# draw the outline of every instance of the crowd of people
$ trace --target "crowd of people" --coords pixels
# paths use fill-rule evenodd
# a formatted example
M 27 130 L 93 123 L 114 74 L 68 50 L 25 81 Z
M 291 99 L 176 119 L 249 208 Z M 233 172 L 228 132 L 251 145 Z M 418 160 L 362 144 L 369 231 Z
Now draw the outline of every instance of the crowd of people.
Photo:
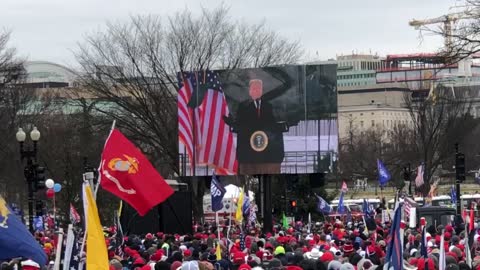
M 320 270 L 369 270 L 380 269 L 384 267 L 391 226 L 389 222 L 374 221 L 374 229 L 360 220 L 345 223 L 337 220 L 332 222 L 317 222 L 308 226 L 298 222 L 286 228 L 277 228 L 274 233 L 263 234 L 260 228 L 243 231 L 238 227 L 230 230 L 227 239 L 225 230 L 218 232 L 214 226 L 197 226 L 194 233 L 186 235 L 157 233 L 124 236 L 120 244 L 117 231 L 113 228 L 106 228 L 105 232 L 108 251 L 110 270 L 173 270 L 216 269 L 221 270 L 278 269 L 295 270 L 299 269 Z M 467 262 L 466 249 L 468 238 L 463 224 L 451 225 L 427 226 L 425 237 L 427 256 L 421 255 L 422 237 L 422 229 L 405 229 L 403 247 L 403 269 L 434 270 L 440 267 L 440 255 L 441 233 L 444 230 L 445 259 L 445 269 L 454 270 L 480 269 L 480 235 L 475 231 L 471 240 L 472 263 Z M 47 255 L 53 260 L 56 241 L 54 235 L 36 234 L 37 240 L 42 244 Z M 7 264 L 3 264 L 2 269 L 9 269 Z M 36 269 L 26 265 L 23 269 Z
M 111 269 L 173 270 L 180 269 L 232 269 L 236 270 L 259 269 L 280 269 L 295 270 L 300 269 L 323 270 L 373 270 L 384 266 L 390 226 L 389 222 L 382 224 L 376 221 L 376 229 L 369 231 L 363 221 L 343 223 L 338 220 L 334 222 L 315 223 L 310 232 L 300 224 L 294 224 L 296 228 L 291 227 L 273 234 L 264 234 L 256 230 L 251 230 L 243 234 L 238 230 L 229 237 L 233 240 L 227 240 L 222 233 L 219 240 L 216 232 L 200 228 L 192 235 L 171 235 L 160 233 L 126 237 L 121 256 L 114 249 L 109 252 Z M 479 235 L 475 233 L 472 249 L 473 262 L 470 267 L 466 261 L 465 240 L 464 225 L 460 224 L 456 226 L 428 226 L 425 236 L 428 255 L 425 259 L 420 253 L 422 240 L 421 230 L 407 229 L 404 236 L 404 268 L 409 269 L 428 270 L 439 269 L 441 233 L 444 229 L 446 268 L 452 270 L 480 269 L 480 254 Z M 221 258 L 217 258 L 215 245 L 219 242 L 221 249 Z

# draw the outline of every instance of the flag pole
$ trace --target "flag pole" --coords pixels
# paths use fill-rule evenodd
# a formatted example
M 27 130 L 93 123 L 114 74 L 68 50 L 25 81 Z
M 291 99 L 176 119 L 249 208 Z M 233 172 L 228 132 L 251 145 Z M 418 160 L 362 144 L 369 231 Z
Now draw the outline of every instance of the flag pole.
M 309 233 L 310 235 L 311 231 L 311 214 L 309 211 L 308 218 L 308 228 L 307 233 Z
M 101 175 L 102 161 L 100 161 L 100 163 L 98 171 L 97 183 L 95 187 L 94 188 L 94 199 L 96 199 L 97 192 L 101 182 Z M 116 120 L 113 120 L 111 128 L 108 136 L 105 142 L 104 146 L 105 146 L 112 133 L 115 128 L 116 124 Z
M 63 238 L 64 233 L 63 232 L 63 228 L 60 228 L 59 231 L 58 240 L 56 250 L 56 254 L 54 268 L 52 269 L 56 270 L 60 270 L 60 263 L 62 250 Z
M 78 270 L 82 270 L 83 268 L 83 264 L 81 258 L 83 251 L 84 253 L 85 248 L 87 233 L 87 207 L 85 197 L 85 186 L 88 182 L 88 181 L 84 179 L 84 181 L 82 185 L 82 196 L 84 212 L 84 228 L 85 226 L 80 252 L 79 250 L 80 260 Z
M 63 266 L 63 270 L 69 270 L 71 261 L 70 261 L 72 253 L 72 251 L 75 239 L 74 240 L 73 229 L 73 224 L 69 224 L 68 227 L 67 231 L 67 235 L 65 247 L 64 258 Z
M 220 231 L 219 222 L 218 211 L 215 211 L 215 218 L 217 230 L 217 234 L 219 241 L 220 239 Z

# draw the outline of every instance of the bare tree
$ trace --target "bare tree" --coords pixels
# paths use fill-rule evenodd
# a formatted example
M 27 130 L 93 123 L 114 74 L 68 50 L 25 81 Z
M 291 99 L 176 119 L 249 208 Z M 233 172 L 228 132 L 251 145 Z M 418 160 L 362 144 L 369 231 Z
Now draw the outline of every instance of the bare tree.
M 26 183 L 23 173 L 23 168 L 18 151 L 19 147 L 15 139 L 15 134 L 19 126 L 30 130 L 32 126 L 40 124 L 50 104 L 48 97 L 40 98 L 36 96 L 34 89 L 29 88 L 25 85 L 26 75 L 24 67 L 24 59 L 17 56 L 15 48 L 9 47 L 8 43 L 10 36 L 10 32 L 0 32 L 0 123 L 0 136 L 5 139 L 0 140 L 0 160 L 2 160 L 2 165 L 0 168 L 0 190 L 8 196 L 17 195 L 9 199 L 15 202 L 25 202 L 23 195 L 26 194 Z
M 116 119 L 119 127 L 147 153 L 164 175 L 179 173 L 177 136 L 177 116 L 176 93 L 178 89 L 176 73 L 182 70 L 227 69 L 285 64 L 297 62 L 302 54 L 298 41 L 292 42 L 282 38 L 262 24 L 253 25 L 230 20 L 227 7 L 221 6 L 211 11 L 202 8 L 201 16 L 194 16 L 187 10 L 163 19 L 156 16 L 134 17 L 127 23 L 108 24 L 105 31 L 87 36 L 84 42 L 80 44 L 76 56 L 82 70 L 80 82 L 84 91 L 96 98 L 105 101 L 104 106 L 95 106 L 96 109 L 111 119 Z M 196 199 L 194 211 L 197 217 L 202 216 L 201 201 L 205 188 L 203 183 L 196 181 L 191 182 Z
M 19 184 L 18 180 L 23 178 L 19 160 L 9 158 L 14 152 L 16 155 L 17 146 L 13 136 L 16 132 L 17 124 L 20 121 L 18 116 L 20 112 L 25 110 L 25 104 L 30 100 L 30 96 L 26 91 L 15 86 L 15 83 L 22 80 L 24 76 L 23 61 L 17 57 L 15 48 L 9 47 L 8 44 L 10 37 L 10 32 L 0 32 L 0 120 L 3 124 L 0 127 L 0 133 L 3 138 L 11 138 L 11 140 L 6 139 L 0 141 L 0 158 L 4 161 L 3 165 L 0 169 L 0 187 L 5 193 L 5 195 L 25 190 L 26 185 Z
M 455 88 L 445 86 L 440 84 L 436 87 L 428 98 L 413 100 L 410 95 L 406 95 L 405 102 L 410 114 L 411 119 L 413 123 L 409 131 L 403 134 L 405 138 L 409 138 L 412 144 L 405 149 L 412 149 L 411 153 L 417 153 L 416 156 L 409 156 L 411 161 L 422 162 L 425 164 L 425 170 L 424 177 L 425 185 L 422 191 L 424 194 L 428 193 L 433 175 L 438 169 L 447 164 L 452 164 L 454 155 L 454 143 L 463 143 L 473 131 L 478 123 L 474 121 L 470 113 L 472 103 L 468 96 L 468 90 L 463 89 L 455 94 Z

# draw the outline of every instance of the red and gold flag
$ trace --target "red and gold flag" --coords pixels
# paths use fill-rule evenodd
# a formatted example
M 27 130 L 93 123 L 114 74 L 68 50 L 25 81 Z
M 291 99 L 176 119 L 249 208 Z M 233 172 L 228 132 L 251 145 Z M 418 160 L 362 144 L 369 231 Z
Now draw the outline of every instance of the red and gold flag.
M 137 147 L 131 142 L 118 130 L 114 129 L 107 140 L 102 155 L 100 171 L 101 175 L 101 186 L 105 189 L 131 205 L 142 216 L 146 214 L 151 208 L 164 201 L 173 194 L 173 190 Z

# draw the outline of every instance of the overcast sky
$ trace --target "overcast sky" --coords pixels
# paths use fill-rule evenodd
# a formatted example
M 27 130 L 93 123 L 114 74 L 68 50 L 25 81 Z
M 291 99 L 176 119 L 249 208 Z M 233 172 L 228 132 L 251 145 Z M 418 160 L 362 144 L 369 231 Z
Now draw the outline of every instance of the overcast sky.
M 401 53 L 428 52 L 437 50 L 444 44 L 440 37 L 426 36 L 421 43 L 418 32 L 408 25 L 410 18 L 422 19 L 440 16 L 449 12 L 449 8 L 458 1 L 452 0 L 234 0 L 228 1 L 210 0 L 37 0 L 1 0 L 0 26 L 12 31 L 11 45 L 17 47 L 20 54 L 31 60 L 46 60 L 68 65 L 74 65 L 74 58 L 71 51 L 75 49 L 77 42 L 81 42 L 86 33 L 98 30 L 108 21 L 128 21 L 129 15 L 146 14 L 168 15 L 188 7 L 193 13 L 198 13 L 199 7 L 215 7 L 223 2 L 230 7 L 230 17 L 250 22 L 258 22 L 263 20 L 272 28 L 288 38 L 299 39 L 310 56 L 309 60 L 315 60 L 317 51 L 320 59 L 325 60 L 341 54 L 350 54 L 354 51 L 360 53 L 377 53 L 381 55 Z

